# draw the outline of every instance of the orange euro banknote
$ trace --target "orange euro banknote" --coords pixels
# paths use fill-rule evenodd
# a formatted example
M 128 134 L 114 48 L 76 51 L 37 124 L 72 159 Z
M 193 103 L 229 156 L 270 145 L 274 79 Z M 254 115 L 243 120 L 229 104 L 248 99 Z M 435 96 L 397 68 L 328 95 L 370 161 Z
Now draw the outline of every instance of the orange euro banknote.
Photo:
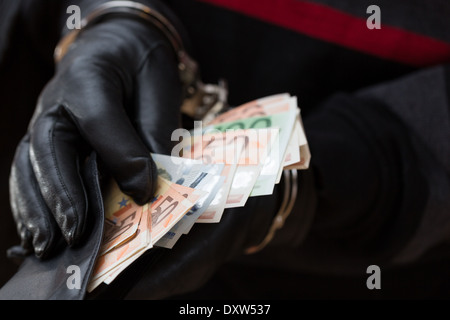
M 158 188 L 154 200 L 150 206 L 150 211 L 152 227 L 151 240 L 153 244 L 155 243 L 175 225 L 194 205 L 188 198 L 194 191 L 194 189 L 177 185 L 177 186 L 170 182 L 162 178 L 158 178 Z M 180 190 L 181 186 L 184 191 L 183 195 L 179 193 L 176 188 Z M 187 197 L 183 196 L 188 192 Z
M 110 276 L 116 275 L 134 261 L 144 252 L 149 249 L 166 233 L 191 209 L 194 204 L 188 198 L 192 200 L 200 196 L 194 193 L 194 189 L 177 185 L 158 176 L 157 188 L 154 198 L 148 203 L 143 206 L 138 206 L 131 203 L 126 207 L 109 215 L 108 222 L 112 224 L 117 223 L 118 227 L 111 227 L 110 231 L 105 234 L 105 240 L 110 240 L 102 245 L 110 250 L 104 250 L 97 260 L 91 279 L 89 290 L 91 291 Z M 136 229 L 133 234 L 124 239 L 123 235 L 128 231 Z M 106 196 L 107 199 L 120 199 L 116 197 Z M 117 192 L 117 189 L 111 186 L 110 191 Z

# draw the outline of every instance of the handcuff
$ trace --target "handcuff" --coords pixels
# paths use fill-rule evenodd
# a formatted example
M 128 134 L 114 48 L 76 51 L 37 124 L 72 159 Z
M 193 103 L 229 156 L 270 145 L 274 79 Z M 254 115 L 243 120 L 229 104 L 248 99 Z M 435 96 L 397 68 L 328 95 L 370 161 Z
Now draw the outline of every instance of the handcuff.
M 269 229 L 264 239 L 257 245 L 250 247 L 245 250 L 245 254 L 253 254 L 258 252 L 265 248 L 273 239 L 277 231 L 283 227 L 287 218 L 288 218 L 293 209 L 298 193 L 297 170 L 283 170 L 284 183 L 283 198 L 282 203 L 278 211 L 273 220 L 272 224 Z
M 185 98 L 181 107 L 181 111 L 195 120 L 201 120 L 212 119 L 219 114 L 229 108 L 227 102 L 228 92 L 225 80 L 220 80 L 218 84 L 204 84 L 200 79 L 198 64 L 187 52 L 184 47 L 181 37 L 169 20 L 157 11 L 147 6 L 137 2 L 131 1 L 111 1 L 103 4 L 95 9 L 81 21 L 79 29 L 74 29 L 63 37 L 56 47 L 54 54 L 54 59 L 55 63 L 59 63 L 66 54 L 70 50 L 71 46 L 83 31 L 99 22 L 106 17 L 114 15 L 139 19 L 158 29 L 167 39 L 176 53 L 179 74 L 183 87 Z
M 195 120 L 201 120 L 207 123 L 230 108 L 227 103 L 228 93 L 226 82 L 221 79 L 218 84 L 205 84 L 200 80 L 198 64 L 189 55 L 184 48 L 182 40 L 175 28 L 161 13 L 140 3 L 132 1 L 110 1 L 99 6 L 83 19 L 79 29 L 74 29 L 63 37 L 56 47 L 54 54 L 54 63 L 59 63 L 66 54 L 79 35 L 90 26 L 94 25 L 106 17 L 113 15 L 127 16 L 144 21 L 161 31 L 168 40 L 175 51 L 178 62 L 178 70 L 185 94 L 185 98 L 180 111 Z M 280 208 L 276 215 L 268 232 L 260 244 L 246 249 L 245 254 L 252 254 L 261 250 L 271 242 L 277 231 L 282 228 L 294 205 L 298 191 L 297 176 L 297 170 L 284 170 L 284 197 Z

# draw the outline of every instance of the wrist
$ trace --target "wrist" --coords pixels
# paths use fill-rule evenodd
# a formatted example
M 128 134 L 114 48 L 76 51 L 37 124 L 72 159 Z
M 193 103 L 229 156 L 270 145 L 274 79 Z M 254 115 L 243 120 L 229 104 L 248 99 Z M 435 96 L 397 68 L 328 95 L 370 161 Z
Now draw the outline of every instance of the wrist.
M 245 254 L 253 254 L 258 252 L 269 246 L 285 246 L 296 247 L 302 244 L 308 234 L 313 221 L 316 209 L 317 201 L 313 170 L 309 169 L 300 171 L 294 170 L 285 170 L 280 184 L 276 186 L 273 196 L 268 199 L 277 206 L 272 208 L 272 212 L 271 220 L 267 220 L 263 223 L 261 217 L 262 210 L 256 210 L 254 220 L 249 233 L 253 236 L 252 241 L 248 241 L 245 250 Z M 261 207 L 268 208 L 268 204 L 262 204 Z
M 284 170 L 282 180 L 279 187 L 276 188 L 276 192 L 271 199 L 276 199 L 279 201 L 276 201 L 278 210 L 275 214 L 272 214 L 272 218 L 269 225 L 267 225 L 261 229 L 266 231 L 263 234 L 259 236 L 259 241 L 255 241 L 245 249 L 245 254 L 253 254 L 262 250 L 271 243 L 278 231 L 283 228 L 287 218 L 290 216 L 297 198 L 298 189 L 297 178 L 297 170 Z M 260 221 L 260 216 L 253 218 Z
M 132 19 L 141 22 L 149 27 L 158 31 L 166 40 L 172 48 L 178 61 L 178 66 L 180 79 L 183 85 L 186 97 L 193 94 L 199 81 L 198 70 L 197 64 L 187 53 L 183 39 L 178 30 L 164 14 L 142 3 L 153 3 L 153 1 L 108 1 L 102 0 L 96 2 L 97 6 L 90 5 L 88 12 L 90 12 L 81 19 L 80 28 L 67 33 L 65 35 L 57 45 L 54 53 L 55 63 L 60 62 L 81 33 L 106 19 L 118 17 Z
M 69 7 L 73 5 L 77 6 L 80 10 L 80 14 L 81 20 L 86 18 L 96 10 L 107 3 L 117 3 L 119 4 L 128 1 L 118 0 L 63 0 L 59 3 L 59 17 L 58 32 L 61 38 L 74 29 L 67 26 L 67 22 L 72 13 L 67 12 Z M 150 8 L 158 12 L 168 20 L 175 28 L 180 35 L 184 44 L 188 45 L 188 38 L 181 23 L 169 8 L 159 0 L 132 0 L 128 2 L 133 2 Z

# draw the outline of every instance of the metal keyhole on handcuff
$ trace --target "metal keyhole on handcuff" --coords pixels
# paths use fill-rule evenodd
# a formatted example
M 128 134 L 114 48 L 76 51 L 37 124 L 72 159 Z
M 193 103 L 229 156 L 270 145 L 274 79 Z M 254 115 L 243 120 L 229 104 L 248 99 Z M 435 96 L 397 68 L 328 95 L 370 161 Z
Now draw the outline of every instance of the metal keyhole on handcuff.
M 195 90 L 190 97 L 185 99 L 181 108 L 181 112 L 185 114 L 194 120 L 198 121 L 202 121 L 207 124 L 219 115 L 231 109 L 227 102 L 228 92 L 226 81 L 222 79 L 216 84 L 205 84 L 201 82 L 197 82 Z

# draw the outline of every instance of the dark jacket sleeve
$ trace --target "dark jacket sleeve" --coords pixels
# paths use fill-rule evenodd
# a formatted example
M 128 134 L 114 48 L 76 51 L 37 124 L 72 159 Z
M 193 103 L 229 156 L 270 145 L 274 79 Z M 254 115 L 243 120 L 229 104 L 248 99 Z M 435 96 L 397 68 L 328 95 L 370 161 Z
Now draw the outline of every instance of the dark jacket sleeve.
M 406 167 L 414 172 L 406 172 L 410 176 L 417 172 L 421 173 L 424 180 L 422 189 L 426 189 L 416 194 L 405 194 L 404 207 L 408 203 L 414 203 L 416 199 L 423 199 L 423 207 L 422 212 L 416 223 L 412 236 L 394 259 L 395 263 L 404 263 L 413 261 L 424 255 L 433 257 L 440 256 L 446 251 L 445 246 L 449 239 L 450 223 L 450 105 L 449 101 L 450 93 L 450 67 L 448 65 L 434 67 L 403 78 L 383 86 L 377 86 L 358 93 L 360 97 L 384 103 L 387 109 L 404 123 L 409 136 L 410 145 L 417 160 L 415 163 L 408 158 L 404 159 L 405 166 L 411 163 L 414 166 Z M 420 186 L 416 186 L 415 190 L 420 190 Z M 408 223 L 406 216 L 403 222 Z M 410 190 L 415 188 L 409 185 Z
M 272 245 L 260 258 L 271 256 L 270 263 L 273 267 L 289 264 L 288 269 L 341 274 L 359 272 L 375 262 L 384 267 L 393 267 L 446 256 L 450 231 L 450 165 L 449 68 L 443 65 L 411 74 L 402 78 L 365 89 L 353 94 L 339 94 L 331 98 L 314 113 L 305 119 L 305 128 L 312 154 L 311 169 L 299 175 L 314 175 L 313 183 L 300 183 L 300 190 L 309 188 L 314 190 L 308 197 L 300 196 L 295 207 L 284 228 Z M 299 239 L 299 232 L 305 229 L 304 220 L 312 219 L 305 234 Z M 312 209 L 305 205 L 314 196 L 317 205 Z
M 0 118 L 0 131 L 2 156 L 0 160 L 0 200 L 3 205 L 0 216 L 2 223 L 0 234 L 0 286 L 12 276 L 17 268 L 15 264 L 6 258 L 6 250 L 19 242 L 9 203 L 8 181 L 10 169 L 16 147 L 26 131 L 36 105 L 39 94 L 54 74 L 54 65 L 53 54 L 55 47 L 63 34 L 69 31 L 65 24 L 71 13 L 66 12 L 69 5 L 79 5 L 82 17 L 88 15 L 92 9 L 107 1 L 105 0 L 0 0 L 0 103 L 2 116 Z M 140 0 L 138 1 L 158 11 L 167 17 L 186 40 L 183 29 L 169 9 L 159 0 Z

